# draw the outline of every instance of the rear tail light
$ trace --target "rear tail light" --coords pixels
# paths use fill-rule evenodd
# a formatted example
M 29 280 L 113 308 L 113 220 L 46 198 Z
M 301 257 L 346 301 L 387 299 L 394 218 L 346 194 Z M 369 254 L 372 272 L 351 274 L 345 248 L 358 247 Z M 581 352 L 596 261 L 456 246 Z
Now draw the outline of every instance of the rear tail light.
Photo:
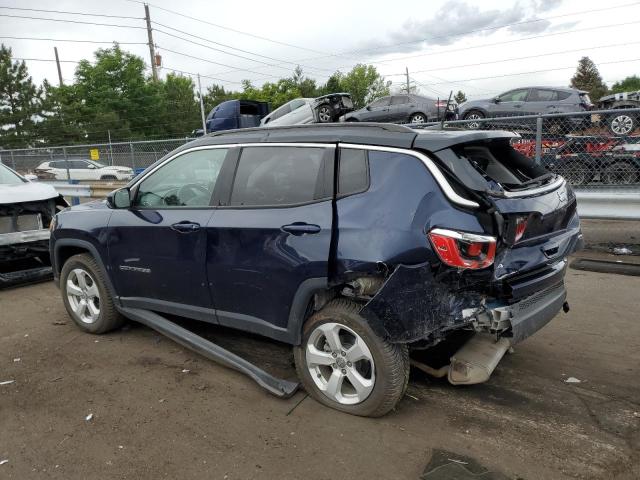
M 488 267 L 493 264 L 495 258 L 496 246 L 496 239 L 490 236 L 467 233 L 437 228 L 429 232 L 429 238 L 436 252 L 443 263 L 450 266 L 465 269 L 480 269 Z
M 518 242 L 523 237 L 527 227 L 528 217 L 519 217 L 516 221 L 516 225 L 514 239 L 514 243 Z

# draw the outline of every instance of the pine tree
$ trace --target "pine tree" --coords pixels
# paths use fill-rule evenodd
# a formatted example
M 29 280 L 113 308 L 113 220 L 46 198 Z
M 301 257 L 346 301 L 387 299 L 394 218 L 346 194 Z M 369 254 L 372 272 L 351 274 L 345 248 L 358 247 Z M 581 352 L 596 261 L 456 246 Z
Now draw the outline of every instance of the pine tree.
M 24 61 L 11 61 L 11 49 L 0 44 L 0 146 L 6 149 L 29 146 L 34 142 L 34 131 L 40 103 L 41 90 L 33 84 Z
M 588 57 L 582 57 L 579 62 L 575 75 L 571 78 L 571 86 L 574 88 L 587 91 L 594 103 L 607 93 L 607 87 L 602 78 L 594 62 Z
M 454 96 L 453 98 L 455 102 L 459 105 L 467 101 L 467 98 L 465 94 L 460 89 Z

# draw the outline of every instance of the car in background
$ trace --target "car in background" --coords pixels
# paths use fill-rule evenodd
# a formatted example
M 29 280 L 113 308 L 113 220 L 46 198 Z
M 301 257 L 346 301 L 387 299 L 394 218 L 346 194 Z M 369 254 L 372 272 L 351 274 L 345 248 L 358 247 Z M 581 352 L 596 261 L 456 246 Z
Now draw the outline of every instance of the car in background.
M 481 121 L 486 118 L 580 112 L 591 110 L 593 105 L 589 97 L 588 92 L 571 88 L 539 87 L 524 87 L 505 92 L 493 98 L 467 101 L 459 106 L 459 117 L 464 120 L 478 120 L 467 124 L 468 128 L 475 129 L 483 127 L 486 123 Z M 567 133 L 571 131 L 586 128 L 590 123 L 590 117 L 586 115 L 573 117 L 560 118 L 555 121 L 544 121 L 546 131 L 558 133 Z M 536 123 L 536 118 L 518 120 L 516 121 L 490 122 L 491 125 L 509 128 L 516 127 L 534 127 Z
M 298 98 L 286 103 L 263 118 L 260 123 L 261 126 L 290 125 L 316 123 L 326 123 L 338 121 L 339 117 L 353 110 L 353 103 L 350 94 L 346 93 L 334 93 L 315 98 Z
M 260 101 L 235 99 L 222 102 L 216 106 L 211 110 L 206 118 L 206 132 L 201 129 L 197 129 L 192 132 L 193 136 L 198 137 L 206 133 L 228 130 L 255 127 L 259 126 L 261 121 L 271 110 L 269 103 Z
M 49 252 L 49 224 L 56 213 L 69 205 L 56 191 L 53 186 L 35 182 L 31 182 L 0 162 L 0 288 L 46 279 L 51 276 L 51 270 Z
M 134 177 L 134 172 L 130 167 L 118 166 L 107 166 L 96 161 L 81 159 L 75 159 L 71 160 L 54 160 L 41 163 L 35 170 L 36 175 L 39 177 L 52 174 L 56 180 L 65 180 L 69 179 L 76 180 L 109 180 L 128 181 Z
M 630 134 L 637 128 L 640 123 L 640 112 L 619 111 L 605 117 L 607 126 L 612 133 L 616 135 L 626 135 Z M 598 102 L 600 109 L 607 109 L 626 110 L 634 108 L 640 108 L 640 90 L 633 92 L 625 92 L 617 93 L 601 97 Z
M 417 124 L 443 120 L 455 120 L 457 116 L 457 105 L 454 101 L 449 103 L 447 108 L 447 100 L 440 100 L 413 94 L 409 95 L 402 94 L 382 97 L 372 102 L 360 109 L 342 116 L 341 121 L 352 122 L 358 121 L 369 122 L 412 123 Z

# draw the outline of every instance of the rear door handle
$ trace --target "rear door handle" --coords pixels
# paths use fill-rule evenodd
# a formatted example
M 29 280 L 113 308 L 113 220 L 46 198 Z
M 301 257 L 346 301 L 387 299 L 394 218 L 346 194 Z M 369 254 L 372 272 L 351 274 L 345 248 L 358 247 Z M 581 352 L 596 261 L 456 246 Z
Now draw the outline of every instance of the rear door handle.
M 282 226 L 281 229 L 286 232 L 290 233 L 293 235 L 313 234 L 321 232 L 321 226 L 313 224 L 309 224 L 302 222 L 295 222 L 295 223 Z
M 182 221 L 171 225 L 172 229 L 180 233 L 189 233 L 197 231 L 201 228 L 200 224 L 193 222 L 186 221 Z

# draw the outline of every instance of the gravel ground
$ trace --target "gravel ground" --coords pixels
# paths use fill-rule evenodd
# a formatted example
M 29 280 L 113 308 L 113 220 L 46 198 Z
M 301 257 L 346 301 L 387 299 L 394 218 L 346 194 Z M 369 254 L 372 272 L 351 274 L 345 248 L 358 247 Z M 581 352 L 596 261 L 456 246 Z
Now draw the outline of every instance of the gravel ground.
M 272 397 L 242 375 L 208 361 L 141 326 L 131 325 L 109 335 L 96 336 L 80 333 L 69 320 L 53 283 L 46 283 L 0 292 L 0 383 L 0 401 L 0 479 L 156 479 L 160 478 L 201 479 L 402 479 L 437 478 L 423 474 L 431 459 L 472 459 L 491 472 L 479 478 L 546 479 L 582 478 L 597 479 L 640 479 L 640 365 L 639 278 L 569 270 L 567 279 L 572 308 L 504 358 L 488 384 L 457 388 L 414 371 L 407 394 L 395 411 L 381 419 L 358 418 L 324 408 L 301 392 L 286 401 Z M 243 339 L 234 331 L 201 325 L 197 330 L 282 376 L 293 377 L 290 349 L 285 346 L 253 337 Z M 569 377 L 579 379 L 581 383 L 566 383 Z

